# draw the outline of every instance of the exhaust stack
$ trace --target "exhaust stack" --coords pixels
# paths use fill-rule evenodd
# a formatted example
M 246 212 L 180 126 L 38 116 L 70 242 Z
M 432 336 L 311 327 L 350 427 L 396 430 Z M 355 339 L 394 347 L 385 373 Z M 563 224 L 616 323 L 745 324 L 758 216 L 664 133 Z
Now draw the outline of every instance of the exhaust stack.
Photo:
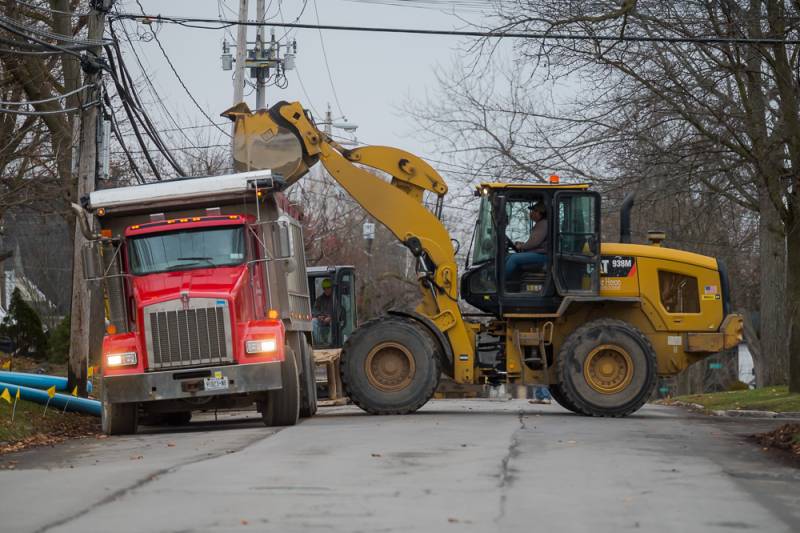
M 620 243 L 631 243 L 631 236 L 630 215 L 634 203 L 635 193 L 628 193 L 625 197 L 622 204 L 620 212 Z

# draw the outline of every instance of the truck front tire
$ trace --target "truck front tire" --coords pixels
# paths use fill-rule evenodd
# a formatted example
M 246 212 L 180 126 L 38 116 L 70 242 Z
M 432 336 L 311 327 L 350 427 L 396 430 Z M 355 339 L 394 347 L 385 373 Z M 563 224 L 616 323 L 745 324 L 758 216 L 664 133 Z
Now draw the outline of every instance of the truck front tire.
M 108 435 L 114 435 L 135 434 L 138 428 L 138 404 L 134 403 L 112 403 L 104 401 L 102 405 L 101 422 L 103 432 Z
M 264 424 L 269 427 L 280 426 L 292 426 L 298 423 L 300 408 L 300 387 L 296 357 L 292 349 L 287 345 L 285 349 L 285 359 L 281 364 L 282 389 L 267 391 L 265 400 L 259 406 L 261 411 Z
M 438 343 L 425 328 L 410 318 L 391 316 L 370 321 L 355 330 L 343 347 L 341 358 L 340 369 L 344 391 L 353 403 L 371 414 L 406 414 L 418 410 L 432 397 L 439 383 L 441 371 Z

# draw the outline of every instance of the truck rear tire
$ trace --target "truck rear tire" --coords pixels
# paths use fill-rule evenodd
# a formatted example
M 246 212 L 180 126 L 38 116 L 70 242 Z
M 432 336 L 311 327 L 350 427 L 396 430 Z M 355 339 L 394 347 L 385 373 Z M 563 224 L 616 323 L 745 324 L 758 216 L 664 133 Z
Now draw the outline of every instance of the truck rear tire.
M 305 336 L 301 334 L 300 336 L 301 358 L 303 369 L 302 381 L 303 385 L 301 392 L 300 417 L 305 418 L 313 416 L 317 411 L 317 392 L 315 370 L 315 366 L 313 352 Z
M 300 407 L 300 388 L 297 363 L 293 350 L 287 345 L 285 349 L 285 360 L 281 363 L 282 389 L 268 391 L 265 400 L 260 407 L 264 424 L 269 427 L 278 426 L 292 426 L 298 423 Z
M 575 330 L 567 339 L 561 348 L 556 366 L 561 391 L 567 407 L 574 406 L 576 412 L 590 416 L 611 417 L 627 416 L 642 407 L 652 394 L 657 382 L 657 366 L 656 355 L 648 338 L 633 325 L 617 319 L 598 319 L 590 322 Z
M 391 316 L 370 321 L 355 330 L 342 349 L 340 371 L 344 391 L 353 403 L 368 413 L 382 415 L 411 413 L 423 406 L 433 395 L 439 383 L 441 371 L 438 343 L 426 329 L 409 318 Z
M 136 434 L 138 427 L 138 404 L 134 403 L 117 403 L 103 402 L 101 414 L 101 423 L 103 432 L 108 435 L 113 435 Z
M 184 411 L 178 412 L 168 413 L 165 418 L 166 424 L 170 426 L 183 426 L 189 424 L 191 420 L 192 416 L 192 411 Z

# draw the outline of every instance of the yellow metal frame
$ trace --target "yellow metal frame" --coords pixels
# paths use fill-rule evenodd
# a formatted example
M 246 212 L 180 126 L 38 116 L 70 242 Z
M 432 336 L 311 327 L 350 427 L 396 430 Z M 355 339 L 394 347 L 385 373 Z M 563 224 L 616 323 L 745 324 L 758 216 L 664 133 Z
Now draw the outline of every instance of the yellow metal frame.
M 456 381 L 469 383 L 473 381 L 475 330 L 464 321 L 458 306 L 458 276 L 454 250 L 447 230 L 439 219 L 425 207 L 423 202 L 426 191 L 442 199 L 448 189 L 444 180 L 427 162 L 408 152 L 392 147 L 370 146 L 347 150 L 318 129 L 309 119 L 299 102 L 277 106 L 280 117 L 292 126 L 302 144 L 307 166 L 317 158 L 335 181 L 341 185 L 358 204 L 403 242 L 417 241 L 423 251 L 437 268 L 432 276 L 433 286 L 421 287 L 422 302 L 415 311 L 429 319 L 448 338 L 454 355 L 453 377 Z M 241 122 L 241 137 L 259 135 L 259 129 L 268 135 L 276 135 L 281 124 L 265 113 L 247 114 L 239 106 L 236 113 L 229 113 L 236 121 L 236 143 L 246 143 L 246 139 L 239 139 Z M 357 165 L 373 168 L 389 174 L 393 179 L 389 182 Z M 307 168 L 299 168 L 299 172 L 285 176 L 289 185 L 306 174 Z
M 449 233 L 440 220 L 425 205 L 426 193 L 441 201 L 448 189 L 442 177 L 424 160 L 408 152 L 393 147 L 369 146 L 349 150 L 337 143 L 313 124 L 299 102 L 278 104 L 269 111 L 250 112 L 243 103 L 223 114 L 235 120 L 235 149 L 237 168 L 274 168 L 263 164 L 268 152 L 263 149 L 271 140 L 288 132 L 302 143 L 302 154 L 297 150 L 297 161 L 283 157 L 281 170 L 289 185 L 301 179 L 315 162 L 320 161 L 334 180 L 346 190 L 355 201 L 399 239 L 428 258 L 436 270 L 420 282 L 422 301 L 416 310 L 446 336 L 453 355 L 453 380 L 458 383 L 476 383 L 475 338 L 482 325 L 465 321 L 458 306 L 458 273 Z M 599 298 L 565 300 L 558 312 L 550 314 L 506 314 L 496 323 L 506 338 L 508 380 L 512 381 L 553 383 L 553 367 L 531 370 L 524 365 L 521 349 L 539 338 L 538 350 L 551 343 L 556 354 L 566 336 L 586 321 L 603 316 L 611 316 L 635 325 L 649 337 L 657 353 L 659 374 L 673 374 L 721 346 L 732 347 L 741 340 L 741 318 L 735 315 L 724 317 L 720 299 L 702 299 L 700 313 L 679 315 L 665 311 L 659 297 L 657 273 L 659 269 L 676 270 L 696 277 L 701 285 L 720 286 L 719 267 L 714 258 L 677 250 L 653 246 L 605 243 L 601 247 L 602 256 L 634 256 L 637 262 L 637 275 L 626 278 L 615 278 L 601 287 Z M 514 189 L 586 190 L 589 184 L 554 184 L 482 183 L 477 190 L 484 195 L 493 190 Z M 389 182 L 361 167 L 378 170 L 392 177 Z

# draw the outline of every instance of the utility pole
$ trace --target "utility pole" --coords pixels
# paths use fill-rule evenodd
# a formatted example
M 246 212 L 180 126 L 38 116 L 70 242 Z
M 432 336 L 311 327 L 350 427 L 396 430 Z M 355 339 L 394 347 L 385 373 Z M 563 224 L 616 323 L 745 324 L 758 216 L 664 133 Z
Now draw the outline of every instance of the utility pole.
M 230 51 L 230 44 L 225 40 L 222 45 L 221 64 L 224 71 L 234 70 L 234 92 L 233 105 L 244 101 L 245 72 L 249 68 L 249 77 L 256 79 L 256 110 L 266 109 L 266 91 L 267 83 L 271 76 L 275 78 L 277 86 L 286 88 L 286 72 L 294 69 L 297 50 L 296 40 L 286 44 L 276 41 L 273 29 L 269 42 L 265 40 L 266 13 L 265 0 L 257 0 L 256 8 L 258 25 L 256 39 L 252 49 L 248 49 L 247 34 L 247 26 L 240 24 L 237 31 L 236 54 L 235 59 Z M 246 22 L 248 13 L 248 0 L 240 0 L 239 21 Z
M 237 28 L 236 56 L 235 65 L 233 106 L 244 100 L 244 81 L 245 65 L 247 50 L 247 26 L 243 24 L 239 24 Z M 239 22 L 246 22 L 248 14 L 248 0 L 239 0 Z
M 258 68 L 256 70 L 257 77 L 256 92 L 256 110 L 266 109 L 266 69 Z M 264 49 L 264 31 L 265 27 L 262 25 L 257 26 L 257 41 L 255 47 L 255 55 L 257 59 L 263 59 Z M 266 20 L 265 0 L 257 0 L 257 20 L 262 23 Z
M 102 305 L 98 292 L 84 279 L 83 272 L 82 250 L 87 241 L 80 229 L 80 224 L 76 224 L 73 255 L 73 277 L 71 307 L 71 322 L 68 379 L 69 391 L 77 386 L 79 395 L 86 396 L 88 367 L 90 352 L 98 348 L 92 341 L 92 330 L 103 324 L 100 315 L 93 316 L 92 310 L 98 308 L 98 301 Z M 85 105 L 101 100 L 101 64 L 102 46 L 97 46 L 88 50 L 85 57 L 81 62 L 84 73 L 84 84 L 93 86 L 84 92 L 78 137 L 79 154 L 76 195 L 76 201 L 94 190 L 99 165 L 97 148 L 104 130 L 99 125 L 102 118 L 99 104 Z M 87 38 L 93 40 L 102 40 L 106 14 L 113 4 L 113 0 L 95 0 L 90 2 L 91 8 L 87 22 Z

